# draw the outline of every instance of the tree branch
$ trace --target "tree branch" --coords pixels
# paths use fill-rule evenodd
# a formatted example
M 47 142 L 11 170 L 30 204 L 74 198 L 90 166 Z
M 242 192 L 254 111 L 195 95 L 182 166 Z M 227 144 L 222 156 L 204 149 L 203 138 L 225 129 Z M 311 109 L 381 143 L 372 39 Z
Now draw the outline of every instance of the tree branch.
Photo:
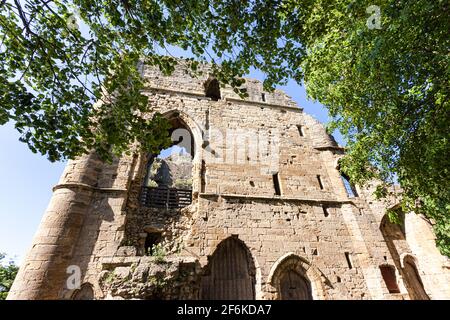
M 30 23 L 27 19 L 20 3 L 18 0 L 14 0 L 14 2 L 17 7 L 19 17 L 21 20 L 28 35 L 32 35 L 37 36 L 31 29 L 29 25 Z

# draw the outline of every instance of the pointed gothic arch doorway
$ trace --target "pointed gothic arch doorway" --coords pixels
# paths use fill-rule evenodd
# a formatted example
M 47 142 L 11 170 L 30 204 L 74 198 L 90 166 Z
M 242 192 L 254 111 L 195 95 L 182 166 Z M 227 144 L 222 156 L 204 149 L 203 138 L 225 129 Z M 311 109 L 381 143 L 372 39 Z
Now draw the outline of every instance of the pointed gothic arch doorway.
M 314 276 L 313 280 L 315 283 L 315 291 L 321 291 L 320 276 L 313 272 L 309 264 L 303 259 L 293 253 L 289 253 L 281 258 L 275 263 L 270 272 L 268 281 L 276 291 L 275 299 L 280 300 L 313 300 L 311 277 L 312 274 Z M 310 271 L 308 277 L 308 270 Z M 321 294 L 318 295 L 323 297 Z
M 208 300 L 251 300 L 255 299 L 255 267 L 252 258 L 248 249 L 244 243 L 236 237 L 231 237 L 222 241 L 210 258 L 204 274 L 202 278 L 201 291 L 201 299 Z
M 280 278 L 279 291 L 281 300 L 312 300 L 311 290 L 311 286 L 309 281 L 302 275 L 293 269 L 288 269 L 283 272 Z

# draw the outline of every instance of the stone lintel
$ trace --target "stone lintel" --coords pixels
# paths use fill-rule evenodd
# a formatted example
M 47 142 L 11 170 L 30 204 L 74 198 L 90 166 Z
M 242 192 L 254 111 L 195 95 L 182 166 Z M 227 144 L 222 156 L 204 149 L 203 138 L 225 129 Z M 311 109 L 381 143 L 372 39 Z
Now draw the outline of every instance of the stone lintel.
M 205 193 L 199 193 L 200 197 L 207 198 L 215 197 L 243 199 L 250 200 L 260 200 L 275 201 L 298 202 L 308 203 L 325 204 L 323 203 L 330 204 L 353 204 L 353 200 L 345 200 L 323 199 L 300 198 L 296 197 L 274 196 L 253 195 L 233 194 L 227 194 Z

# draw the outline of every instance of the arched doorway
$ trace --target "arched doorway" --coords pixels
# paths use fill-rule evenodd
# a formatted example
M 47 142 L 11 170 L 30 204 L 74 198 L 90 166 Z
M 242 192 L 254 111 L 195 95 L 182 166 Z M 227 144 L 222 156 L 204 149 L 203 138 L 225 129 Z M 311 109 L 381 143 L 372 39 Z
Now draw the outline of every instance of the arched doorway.
M 424 287 L 419 274 L 418 270 L 414 261 L 411 256 L 406 256 L 403 261 L 404 266 L 403 269 L 403 274 L 405 281 L 405 285 L 412 300 L 429 300 L 429 297 L 425 291 Z
M 308 265 L 305 260 L 294 254 L 288 254 L 278 260 L 274 266 L 273 266 L 269 276 L 269 282 L 277 292 L 275 298 L 279 300 L 313 300 L 311 282 L 307 274 Z
M 290 270 L 286 270 L 281 274 L 279 288 L 280 300 L 312 300 L 311 288 L 310 283 L 306 278 L 293 269 L 288 269 Z
M 92 285 L 89 283 L 84 283 L 80 288 L 74 292 L 72 296 L 72 300 L 93 300 L 94 298 L 94 291 Z
M 251 300 L 255 299 L 255 267 L 249 251 L 243 242 L 235 237 L 230 237 L 221 242 L 209 260 L 202 278 L 201 293 L 201 299 L 210 300 Z

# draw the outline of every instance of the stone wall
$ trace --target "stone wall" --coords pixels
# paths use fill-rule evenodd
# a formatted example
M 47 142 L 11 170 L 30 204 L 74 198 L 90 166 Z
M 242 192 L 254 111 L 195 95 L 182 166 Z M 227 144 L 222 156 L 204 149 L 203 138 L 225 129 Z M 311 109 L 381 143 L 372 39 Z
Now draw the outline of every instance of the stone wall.
M 203 73 L 199 78 L 190 78 L 181 68 L 177 68 L 171 77 L 165 77 L 155 69 L 145 68 L 144 73 L 148 83 L 145 92 L 149 97 L 149 118 L 156 111 L 170 118 L 178 118 L 189 130 L 195 146 L 192 171 L 193 203 L 183 209 L 146 208 L 141 205 L 140 196 L 148 165 L 146 155 L 136 152 L 131 156 L 124 156 L 108 165 L 100 163 L 89 155 L 69 163 L 63 175 L 28 256 L 22 267 L 9 298 L 37 299 L 76 298 L 78 290 L 67 287 L 67 266 L 79 266 L 83 283 L 90 283 L 95 299 L 137 298 L 200 299 L 200 284 L 213 254 L 222 241 L 231 237 L 239 240 L 249 251 L 254 267 L 254 290 L 256 299 L 276 299 L 280 297 L 279 286 L 284 270 L 293 268 L 310 283 L 312 299 L 409 299 L 408 290 L 403 283 L 401 258 L 392 253 L 392 246 L 379 229 L 387 208 L 394 204 L 373 199 L 370 188 L 357 188 L 358 197 L 348 197 L 337 167 L 337 161 L 344 152 L 319 122 L 304 112 L 282 91 L 264 92 L 261 82 L 249 79 L 244 85 L 250 97 L 241 100 L 229 87 L 221 88 L 221 99 L 214 101 L 205 96 L 204 83 L 211 77 L 208 66 L 200 66 Z M 422 233 L 423 225 L 408 223 L 412 231 L 407 234 L 408 244 L 406 251 L 418 259 L 417 265 L 425 290 L 430 298 L 449 298 L 448 263 L 436 250 L 430 233 Z M 160 231 L 162 248 L 158 258 L 148 257 L 143 248 L 146 236 L 152 230 Z M 382 265 L 395 266 L 400 293 L 389 293 L 380 271 Z M 80 220 L 60 221 L 65 215 L 79 212 Z M 43 279 L 51 280 L 52 288 L 43 284 Z M 39 283 L 26 289 L 35 279 L 41 279 Z M 44 237 L 55 234 L 51 241 Z M 276 183 L 281 191 L 277 195 Z M 54 277 L 48 270 L 55 270 Z

